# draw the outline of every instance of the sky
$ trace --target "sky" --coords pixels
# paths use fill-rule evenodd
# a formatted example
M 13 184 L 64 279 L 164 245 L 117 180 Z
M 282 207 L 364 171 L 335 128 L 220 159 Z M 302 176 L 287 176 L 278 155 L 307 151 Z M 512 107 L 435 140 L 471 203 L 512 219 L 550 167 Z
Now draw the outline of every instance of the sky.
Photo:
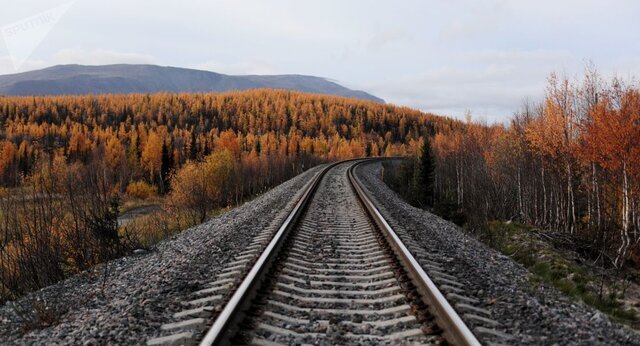
M 16 73 L 61 64 L 79 64 L 144 63 L 201 69 L 230 74 L 304 74 L 324 77 L 351 88 L 367 91 L 392 103 L 439 114 L 462 118 L 470 111 L 473 118 L 493 123 L 507 121 L 526 99 L 536 101 L 543 97 L 547 78 L 552 71 L 576 79 L 588 63 L 593 63 L 604 76 L 616 75 L 629 79 L 640 75 L 640 0 L 481 0 L 311 1 L 289 0 L 186 0 L 166 2 L 146 0 L 28 0 L 11 2 L 4 0 L 0 12 L 0 74 Z

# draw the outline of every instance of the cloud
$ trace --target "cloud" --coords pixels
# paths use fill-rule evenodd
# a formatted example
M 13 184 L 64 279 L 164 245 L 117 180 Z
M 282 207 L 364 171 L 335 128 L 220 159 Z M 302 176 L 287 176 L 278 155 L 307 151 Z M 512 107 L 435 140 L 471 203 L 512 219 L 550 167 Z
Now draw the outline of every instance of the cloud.
M 216 1 L 215 19 L 225 27 L 242 35 L 251 35 L 255 37 L 270 38 L 275 38 L 280 40 L 333 42 L 343 40 L 347 36 L 353 35 L 353 27 L 348 30 L 338 21 L 326 19 L 332 16 L 340 17 L 336 10 L 318 3 L 283 0 L 265 2 L 260 0 L 246 0 L 242 1 Z
M 638 80 L 636 79 L 640 77 L 640 57 L 636 56 L 626 56 L 615 60 L 616 61 L 610 61 L 607 63 L 599 63 L 595 66 L 602 72 L 605 77 L 611 78 L 614 76 L 629 80 L 637 85 Z
M 150 0 L 131 1 L 115 0 L 108 3 L 78 0 L 26 62 L 23 70 L 61 63 L 103 64 L 110 63 L 158 63 L 197 68 L 232 74 L 297 73 L 331 77 L 395 103 L 455 115 L 470 109 L 474 112 L 509 116 L 526 96 L 535 98 L 543 94 L 547 75 L 554 70 L 572 77 L 581 75 L 586 59 L 592 60 L 605 75 L 615 71 L 623 77 L 640 74 L 640 47 L 628 43 L 640 40 L 637 17 L 640 10 L 640 2 L 636 0 L 615 0 L 603 5 L 601 0 L 551 0 L 529 1 L 499 0 L 473 1 L 466 0 L 381 2 L 373 4 L 365 0 L 316 2 L 288 0 L 261 1 L 257 0 L 197 0 L 159 4 Z M 4 8 L 0 13 L 0 26 L 69 0 L 32 0 Z M 0 58 L 0 73 L 12 73 L 10 60 Z M 9 54 L 0 41 L 0 56 Z
M 448 5 L 451 12 L 444 16 L 447 21 L 440 31 L 438 37 L 439 42 L 444 43 L 460 40 L 467 40 L 478 37 L 486 37 L 490 33 L 498 30 L 500 26 L 500 18 L 505 14 L 504 1 L 483 2 L 482 4 L 465 2 L 451 1 Z
M 450 59 L 448 63 L 420 74 L 407 76 L 368 87 L 369 90 L 391 102 L 406 105 L 428 111 L 460 117 L 468 110 L 475 114 L 483 114 L 491 121 L 503 121 L 517 109 L 525 98 L 541 98 L 548 74 L 570 60 L 570 55 L 563 51 L 525 50 L 482 50 L 469 52 Z
M 150 64 L 155 63 L 156 59 L 152 56 L 147 54 L 133 53 L 125 53 L 102 49 L 87 50 L 66 48 L 68 49 L 62 49 L 55 53 L 53 60 L 59 64 L 81 64 L 92 65 L 115 64 L 129 63 L 132 64 Z
M 470 20 L 454 19 L 441 30 L 439 34 L 439 38 L 440 42 L 449 42 L 455 40 L 469 39 L 484 34 L 489 31 L 494 30 L 496 26 L 495 22 L 487 21 L 485 24 L 477 20 Z
M 0 28 L 1 33 L 13 63 L 15 72 L 20 69 L 34 51 L 48 35 L 55 26 L 71 6 L 73 2 L 70 2 L 36 14 L 6 25 Z
M 495 50 L 487 49 L 485 50 L 478 50 L 464 53 L 466 54 L 458 59 L 470 63 L 482 63 L 517 64 L 521 64 L 536 63 L 541 64 L 556 63 L 566 61 L 571 57 L 568 51 L 562 50 L 547 50 L 543 49 L 529 50 L 514 49 L 506 50 Z
M 24 61 L 18 70 L 15 69 L 14 60 L 11 56 L 7 55 L 5 56 L 0 56 L 0 75 L 17 73 L 47 67 L 48 65 L 45 61 L 39 60 L 34 60 L 30 59 Z
M 376 33 L 371 36 L 367 43 L 367 48 L 371 50 L 375 50 L 383 48 L 389 45 L 403 41 L 409 39 L 409 36 L 405 32 L 398 30 L 387 30 L 387 31 Z

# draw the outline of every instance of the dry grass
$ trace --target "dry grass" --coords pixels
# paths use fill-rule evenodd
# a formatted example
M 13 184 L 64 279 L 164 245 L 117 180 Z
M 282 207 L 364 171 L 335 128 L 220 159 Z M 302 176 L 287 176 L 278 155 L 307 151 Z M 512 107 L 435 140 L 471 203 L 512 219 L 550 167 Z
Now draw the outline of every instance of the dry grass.
M 566 295 L 576 300 L 580 300 L 594 307 L 619 321 L 637 328 L 638 324 L 637 310 L 623 303 L 625 296 L 624 281 L 615 275 L 607 274 L 606 269 L 594 267 L 575 252 L 555 247 L 545 238 L 540 236 L 538 231 L 528 226 L 512 222 L 511 223 L 494 221 L 487 225 L 480 237 L 484 242 L 507 255 L 528 269 L 531 273 L 530 282 L 534 288 L 544 283 L 555 287 Z

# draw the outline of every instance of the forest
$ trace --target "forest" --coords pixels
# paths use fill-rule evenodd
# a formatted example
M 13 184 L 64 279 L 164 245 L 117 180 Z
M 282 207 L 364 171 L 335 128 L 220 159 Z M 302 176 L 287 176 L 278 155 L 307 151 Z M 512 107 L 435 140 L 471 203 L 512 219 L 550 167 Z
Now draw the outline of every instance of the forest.
M 467 123 L 462 131 L 436 133 L 431 142 L 437 161 L 434 188 L 439 194 L 448 196 L 465 211 L 471 224 L 480 224 L 492 220 L 514 220 L 541 228 L 577 236 L 591 244 L 603 259 L 619 268 L 629 259 L 637 260 L 640 224 L 640 91 L 632 84 L 618 78 L 605 82 L 594 68 L 588 68 L 582 80 L 571 80 L 552 74 L 549 79 L 544 101 L 539 104 L 526 103 L 513 117 L 508 125 L 486 125 Z
M 415 152 L 424 137 L 460 128 L 463 123 L 406 108 L 344 98 L 271 90 L 256 90 L 215 94 L 153 94 L 41 97 L 0 97 L 0 122 L 3 129 L 0 140 L 0 180 L 2 187 L 0 203 L 0 295 L 3 300 L 14 298 L 31 290 L 43 287 L 97 264 L 149 245 L 180 230 L 201 222 L 222 209 L 234 206 L 321 162 L 364 156 L 398 156 Z M 129 203 L 149 199 L 159 201 L 161 211 L 138 222 L 119 226 L 118 217 Z
M 384 164 L 384 181 L 412 204 L 429 210 L 463 227 L 467 232 L 526 267 L 533 275 L 533 281 L 542 281 L 554 286 L 567 295 L 583 301 L 620 320 L 637 325 L 636 307 L 625 303 L 634 299 L 626 296 L 632 282 L 637 282 L 637 269 L 640 263 L 640 92 L 634 84 L 618 78 L 605 81 L 593 67 L 588 67 L 583 77 L 571 79 L 550 75 L 544 99 L 539 103 L 525 102 L 507 124 L 490 125 L 469 121 L 451 131 L 441 131 L 426 139 L 411 157 L 400 164 Z
M 199 94 L 153 94 L 41 97 L 1 97 L 0 180 L 2 187 L 0 202 L 0 294 L 3 300 L 14 298 L 105 261 L 151 244 L 257 195 L 318 163 L 365 156 L 407 156 L 400 179 L 389 182 L 415 205 L 429 209 L 477 233 L 495 220 L 519 222 L 578 242 L 594 261 L 613 268 L 640 265 L 640 91 L 632 83 L 616 78 L 606 81 L 591 67 L 580 80 L 550 76 L 544 98 L 540 103 L 525 102 L 506 125 L 459 121 L 397 106 L 337 97 L 272 90 Z M 162 210 L 138 223 L 118 225 L 118 216 L 130 200 L 158 200 Z
M 571 79 L 550 74 L 544 98 L 539 102 L 525 102 L 506 124 L 489 124 L 467 120 L 465 124 L 450 131 L 440 131 L 424 140 L 408 159 L 383 162 L 383 180 L 410 204 L 428 210 L 463 227 L 464 231 L 523 266 L 530 273 L 529 284 L 534 288 L 541 284 L 554 287 L 572 299 L 589 304 L 617 320 L 638 329 L 637 289 L 640 258 L 640 92 L 635 82 L 616 78 L 605 80 L 593 66 L 588 66 L 583 77 Z

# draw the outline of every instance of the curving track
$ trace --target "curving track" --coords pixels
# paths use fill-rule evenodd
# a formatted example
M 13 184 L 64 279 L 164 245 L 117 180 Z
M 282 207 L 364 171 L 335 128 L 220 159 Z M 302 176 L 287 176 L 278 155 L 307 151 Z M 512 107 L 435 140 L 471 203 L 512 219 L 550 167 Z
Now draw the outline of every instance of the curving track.
M 295 208 L 278 230 L 266 230 L 222 271 L 209 287 L 196 293 L 197 298 L 186 303 L 188 309 L 175 315 L 180 321 L 162 327 L 168 331 L 178 331 L 170 335 L 150 340 L 148 344 L 186 344 L 202 336 L 201 345 L 222 344 L 255 344 L 262 345 L 285 344 L 437 344 L 445 340 L 454 344 L 478 344 L 477 340 L 369 200 L 351 171 L 360 161 L 348 161 L 329 166 L 309 183 Z M 212 327 L 206 326 L 215 318 Z

